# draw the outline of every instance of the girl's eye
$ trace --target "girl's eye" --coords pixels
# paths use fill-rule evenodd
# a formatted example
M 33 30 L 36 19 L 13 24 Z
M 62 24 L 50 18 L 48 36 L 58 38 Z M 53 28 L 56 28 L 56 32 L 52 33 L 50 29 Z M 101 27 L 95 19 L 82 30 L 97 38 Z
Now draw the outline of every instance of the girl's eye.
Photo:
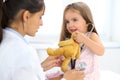
M 77 21 L 77 19 L 73 19 L 73 21 Z
M 70 23 L 68 22 L 70 21 L 65 21 L 66 24 Z

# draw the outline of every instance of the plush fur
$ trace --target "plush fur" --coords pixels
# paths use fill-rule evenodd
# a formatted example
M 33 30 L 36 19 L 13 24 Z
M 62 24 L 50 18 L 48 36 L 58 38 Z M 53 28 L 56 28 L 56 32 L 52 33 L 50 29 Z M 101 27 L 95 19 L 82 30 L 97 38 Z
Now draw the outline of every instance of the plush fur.
M 60 47 L 56 49 L 55 50 L 51 48 L 47 48 L 47 51 L 48 55 L 53 56 L 59 55 L 63 55 L 65 58 L 62 64 L 61 69 L 64 73 L 65 72 L 68 70 L 68 64 L 69 64 L 71 59 L 78 59 L 80 56 L 80 45 L 76 42 L 75 42 L 73 38 L 74 38 L 74 34 L 72 34 L 71 38 L 67 40 L 61 41 L 60 41 L 58 45 Z

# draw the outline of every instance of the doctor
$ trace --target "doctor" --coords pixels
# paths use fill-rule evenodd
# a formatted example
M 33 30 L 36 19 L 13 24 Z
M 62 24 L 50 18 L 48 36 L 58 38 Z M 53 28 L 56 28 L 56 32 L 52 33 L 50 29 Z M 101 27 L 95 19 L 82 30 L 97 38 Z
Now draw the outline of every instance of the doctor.
M 43 0 L 7 0 L 3 2 L 4 1 L 0 0 L 0 80 L 45 80 L 45 75 L 43 69 L 46 70 L 47 70 L 55 66 L 61 65 L 60 64 L 60 56 L 50 57 L 52 56 L 48 57 L 40 66 L 40 63 L 36 52 L 29 44 L 24 38 L 25 35 L 34 36 L 35 34 L 38 30 L 39 26 L 42 26 L 42 17 L 44 13 L 45 9 L 45 5 Z M 81 78 L 81 80 L 83 79 L 84 75 L 84 73 L 80 71 L 76 70 L 70 70 L 63 75 L 64 80 L 76 80 Z M 45 64 L 47 64 L 52 65 L 46 68 Z

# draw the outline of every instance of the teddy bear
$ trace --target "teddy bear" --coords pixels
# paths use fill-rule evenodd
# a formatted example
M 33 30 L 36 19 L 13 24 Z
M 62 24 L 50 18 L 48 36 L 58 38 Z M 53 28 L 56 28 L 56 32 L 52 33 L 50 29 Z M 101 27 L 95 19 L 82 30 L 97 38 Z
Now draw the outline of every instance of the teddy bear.
M 70 39 L 62 41 L 61 40 L 58 44 L 59 47 L 55 49 L 49 48 L 47 48 L 47 54 L 51 56 L 62 55 L 65 57 L 65 58 L 62 63 L 61 68 L 62 71 L 64 72 L 68 71 L 68 66 L 72 58 L 72 60 L 74 60 L 79 58 L 80 56 L 80 47 L 79 43 L 75 42 L 73 38 L 74 38 L 74 34 L 72 34 Z

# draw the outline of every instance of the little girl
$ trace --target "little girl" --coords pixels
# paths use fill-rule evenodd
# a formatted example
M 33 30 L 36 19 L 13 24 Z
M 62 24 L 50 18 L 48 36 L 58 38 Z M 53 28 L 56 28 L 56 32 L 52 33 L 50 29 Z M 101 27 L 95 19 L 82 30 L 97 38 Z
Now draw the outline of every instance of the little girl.
M 87 66 L 85 70 L 85 76 L 84 80 L 99 80 L 99 68 L 98 63 L 97 56 L 102 56 L 104 53 L 104 48 L 103 44 L 102 44 L 97 32 L 95 28 L 94 22 L 92 16 L 90 9 L 85 3 L 81 2 L 77 2 L 70 4 L 68 6 L 67 5 L 64 11 L 63 20 L 62 29 L 60 39 L 60 41 L 62 41 L 70 38 L 71 35 L 74 31 L 75 35 L 74 40 L 78 43 L 80 44 L 81 50 L 80 58 L 77 60 L 76 61 L 75 68 L 79 68 L 78 67 L 81 62 L 83 62 L 87 64 Z
M 78 2 L 70 4 L 65 8 L 64 12 L 62 28 L 61 34 L 60 41 L 67 39 L 65 38 L 70 38 L 71 34 L 74 32 L 76 34 L 74 40 L 80 44 L 81 50 L 80 58 L 77 60 L 76 61 L 76 66 L 75 64 L 76 68 L 77 68 L 80 63 L 81 62 L 85 62 L 87 64 L 87 68 L 85 70 L 85 75 L 86 73 L 85 77 L 86 76 L 84 80 L 99 80 L 99 70 L 97 56 L 102 56 L 104 53 L 104 48 L 101 42 L 97 32 L 95 28 L 94 22 L 92 16 L 90 9 L 85 3 L 81 2 Z

